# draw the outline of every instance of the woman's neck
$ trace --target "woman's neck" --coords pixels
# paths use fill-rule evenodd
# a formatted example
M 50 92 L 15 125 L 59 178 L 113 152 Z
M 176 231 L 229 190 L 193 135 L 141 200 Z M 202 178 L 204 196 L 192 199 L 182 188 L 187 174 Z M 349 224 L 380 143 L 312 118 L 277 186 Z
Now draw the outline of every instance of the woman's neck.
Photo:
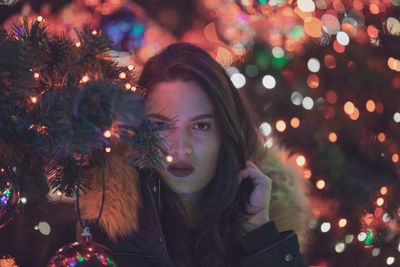
M 194 192 L 196 193 L 184 194 L 180 194 L 179 196 L 182 202 L 185 209 L 185 211 L 188 217 L 187 220 L 189 228 L 195 228 L 198 223 L 198 208 L 201 200 L 202 192 Z

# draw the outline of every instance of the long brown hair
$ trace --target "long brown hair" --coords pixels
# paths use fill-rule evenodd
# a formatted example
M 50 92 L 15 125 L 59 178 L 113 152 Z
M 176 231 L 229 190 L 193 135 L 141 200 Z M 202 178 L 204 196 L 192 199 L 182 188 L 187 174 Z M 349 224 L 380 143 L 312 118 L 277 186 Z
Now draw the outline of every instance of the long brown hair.
M 200 217 L 197 223 L 198 231 L 194 236 L 186 226 L 183 206 L 176 194 L 169 189 L 162 190 L 161 203 L 162 207 L 161 214 L 162 227 L 166 238 L 168 249 L 172 259 L 177 266 L 230 266 L 236 266 L 239 262 L 237 257 L 240 253 L 239 240 L 242 232 L 241 225 L 246 215 L 245 207 L 248 196 L 247 190 L 243 184 L 238 185 L 238 172 L 245 166 L 245 162 L 254 152 L 257 140 L 255 129 L 244 103 L 225 71 L 208 53 L 196 46 L 186 43 L 176 43 L 169 46 L 160 53 L 149 59 L 145 65 L 138 81 L 139 85 L 150 91 L 156 85 L 162 82 L 179 80 L 195 82 L 206 92 L 215 109 L 216 119 L 219 126 L 222 142 L 215 176 L 207 186 L 199 207 Z

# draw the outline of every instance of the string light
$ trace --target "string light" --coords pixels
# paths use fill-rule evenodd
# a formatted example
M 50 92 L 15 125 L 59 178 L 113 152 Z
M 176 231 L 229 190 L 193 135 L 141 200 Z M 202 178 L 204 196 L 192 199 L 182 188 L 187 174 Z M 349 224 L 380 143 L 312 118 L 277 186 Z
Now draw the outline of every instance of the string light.
M 89 81 L 89 77 L 86 75 L 84 75 L 81 80 L 80 83 L 87 83 Z
M 126 90 L 130 90 L 132 86 L 130 85 L 132 84 L 126 83 L 125 86 Z
M 361 243 L 362 242 L 366 239 L 367 235 L 365 232 L 360 232 L 358 235 L 358 239 Z
M 306 161 L 305 157 L 302 155 L 301 155 L 297 157 L 296 160 L 297 165 L 300 166 L 300 167 L 305 165 Z
M 33 96 L 30 97 L 32 103 L 35 103 L 33 104 L 37 103 L 37 97 Z
M 172 162 L 173 161 L 173 157 L 170 155 L 169 154 L 166 158 L 167 163 L 168 162 Z
M 377 206 L 382 206 L 384 204 L 384 200 L 381 196 L 380 198 L 378 198 L 376 202 Z
M 39 79 L 40 75 L 39 77 L 39 73 L 35 72 L 34 75 L 34 79 Z
M 347 225 L 347 219 L 343 218 L 341 218 L 338 223 L 339 227 L 343 228 L 344 227 Z
M 282 120 L 278 120 L 276 123 L 275 128 L 276 126 L 277 131 L 282 132 L 284 132 L 286 128 L 286 123 Z
M 27 198 L 25 197 L 21 197 L 20 201 L 21 201 L 22 204 L 26 204 L 27 202 Z
M 38 22 L 42 22 L 43 21 L 43 17 L 42 16 L 38 16 L 37 19 Z
M 321 179 L 316 182 L 316 187 L 321 190 L 324 188 L 325 188 L 325 181 Z
M 93 30 L 92 33 L 92 35 L 97 35 L 97 31 L 95 30 Z
M 128 68 L 128 70 L 132 71 L 134 69 L 134 65 L 129 65 Z
M 121 72 L 119 75 L 120 80 L 121 79 L 125 79 L 126 77 L 126 73 L 125 72 Z
M 312 174 L 311 170 L 308 169 L 304 171 L 304 176 L 306 179 L 310 179 L 312 175 Z
M 393 118 L 396 123 L 399 123 L 400 121 L 400 113 L 399 112 L 395 112 L 397 113 L 394 113 Z
M 110 138 L 111 136 L 112 135 L 110 130 L 108 130 L 104 131 L 104 134 L 103 134 L 105 138 Z
M 105 152 L 110 153 L 111 151 L 111 147 L 106 147 L 105 150 Z
M 79 48 L 81 45 L 81 43 L 79 42 L 77 42 L 76 41 L 75 46 Z
M 383 195 L 387 195 L 386 194 L 388 190 L 386 186 L 382 186 L 380 189 L 380 193 Z

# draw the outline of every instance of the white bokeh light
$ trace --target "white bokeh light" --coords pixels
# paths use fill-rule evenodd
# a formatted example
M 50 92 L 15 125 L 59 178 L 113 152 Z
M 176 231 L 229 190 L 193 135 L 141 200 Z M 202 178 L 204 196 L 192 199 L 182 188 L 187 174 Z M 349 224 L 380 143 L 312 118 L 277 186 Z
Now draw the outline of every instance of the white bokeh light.
M 307 63 L 307 66 L 310 71 L 315 73 L 319 71 L 320 69 L 320 63 L 318 59 L 316 58 L 310 58 Z
M 343 252 L 345 248 L 345 244 L 341 242 L 339 244 L 338 242 L 335 246 L 335 250 L 337 253 L 341 253 Z
M 239 69 L 233 66 L 231 66 L 227 68 L 226 71 L 227 72 L 229 76 L 231 76 L 236 73 L 240 73 L 240 71 L 238 70 Z
M 396 112 L 393 116 L 394 121 L 397 123 L 399 123 L 400 121 L 400 113 L 398 112 Z
M 387 265 L 392 265 L 394 263 L 395 259 L 396 258 L 389 256 L 391 257 L 388 257 L 386 261 Z
M 329 222 L 325 222 L 321 224 L 321 231 L 325 233 L 326 232 L 328 232 L 331 228 L 331 224 Z
M 374 248 L 371 253 L 371 255 L 375 257 L 379 255 L 380 253 L 380 248 Z
M 366 239 L 367 236 L 365 232 L 362 232 L 358 234 L 358 239 L 361 243 L 362 242 Z
M 267 89 L 273 89 L 276 85 L 276 81 L 274 77 L 270 75 L 265 75 L 262 80 L 262 82 L 263 86 Z
M 353 234 L 349 234 L 345 236 L 345 242 L 348 244 L 352 242 L 354 238 L 354 235 Z
M 302 104 L 303 99 L 303 95 L 300 93 L 296 91 L 291 94 L 291 100 L 293 104 L 298 106 Z
M 304 12 L 313 12 L 315 9 L 315 3 L 311 0 L 298 0 L 297 3 L 299 9 Z
M 348 45 L 350 40 L 348 34 L 345 32 L 341 31 L 337 33 L 336 38 L 339 43 L 340 44 L 344 46 L 347 46 Z
M 305 97 L 302 102 L 303 107 L 307 110 L 311 110 L 313 108 L 314 104 L 314 102 L 312 98 L 310 97 Z
M 244 75 L 240 73 L 235 73 L 231 76 L 231 80 L 234 86 L 238 89 L 243 87 L 246 83 L 246 79 Z
M 269 138 L 264 144 L 264 147 L 271 148 L 273 145 L 273 138 Z
M 261 123 L 259 128 L 261 132 L 264 136 L 268 136 L 272 131 L 272 129 L 271 125 L 267 122 L 262 122 L 264 123 Z
M 272 55 L 276 58 L 282 58 L 284 55 L 284 50 L 280 47 L 274 47 L 272 50 Z

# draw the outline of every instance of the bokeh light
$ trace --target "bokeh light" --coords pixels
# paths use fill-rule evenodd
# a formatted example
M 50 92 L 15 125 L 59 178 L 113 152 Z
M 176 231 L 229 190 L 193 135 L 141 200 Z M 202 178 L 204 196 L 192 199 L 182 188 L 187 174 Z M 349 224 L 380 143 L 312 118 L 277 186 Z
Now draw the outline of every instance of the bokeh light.
M 234 73 L 233 75 L 232 73 L 231 80 L 232 82 L 235 87 L 236 88 L 238 89 L 243 87 L 246 83 L 246 79 L 244 75 L 240 73 Z
M 334 132 L 330 132 L 328 137 L 329 141 L 333 143 L 337 141 L 337 134 Z
M 303 98 L 302 94 L 296 91 L 291 94 L 291 100 L 293 104 L 298 106 L 302 104 L 303 100 Z
M 399 154 L 396 153 L 392 155 L 392 159 L 393 163 L 395 163 L 399 162 Z
M 306 179 L 310 179 L 312 175 L 312 174 L 311 170 L 308 169 L 304 171 L 304 176 Z
M 336 60 L 334 56 L 327 54 L 324 58 L 324 62 L 325 66 L 329 69 L 334 69 L 336 66 Z
M 346 226 L 347 224 L 347 219 L 343 218 L 341 218 L 338 223 L 338 226 L 342 228 Z
M 296 158 L 296 162 L 299 167 L 300 165 L 300 167 L 305 165 L 306 161 L 305 157 L 302 155 L 300 155 Z
M 399 112 L 395 112 L 397 113 L 394 113 L 393 118 L 396 123 L 399 123 L 400 121 L 400 113 Z
M 343 252 L 345 248 L 345 244 L 341 242 L 337 243 L 335 246 L 335 250 L 337 253 L 341 253 Z
M 384 199 L 381 197 L 379 197 L 376 202 L 377 206 L 382 206 L 384 203 Z
M 374 112 L 376 107 L 375 102 L 373 100 L 369 99 L 366 103 L 366 110 L 369 112 Z
M 318 59 L 316 58 L 310 58 L 307 63 L 307 66 L 309 70 L 310 71 L 315 73 L 319 71 L 320 69 L 320 63 Z
M 262 82 L 263 86 L 267 89 L 272 89 L 276 86 L 276 82 L 275 78 L 271 75 L 265 75 L 262 80 Z
M 305 97 L 302 102 L 303 107 L 307 110 L 311 110 L 313 108 L 314 104 L 314 102 L 312 98 L 310 97 Z
M 385 195 L 386 194 L 388 189 L 387 188 L 386 186 L 382 186 L 380 189 L 380 193 L 383 195 Z
M 316 182 L 316 187 L 321 190 L 324 189 L 326 184 L 324 180 L 321 179 Z
M 271 125 L 267 122 L 262 122 L 264 123 L 261 123 L 259 128 L 261 132 L 264 136 L 268 136 L 272 131 L 272 129 Z
M 293 117 L 290 122 L 291 126 L 294 128 L 298 128 L 300 126 L 300 122 L 299 118 L 295 117 Z
M 354 112 L 355 108 L 354 104 L 350 101 L 347 101 L 344 106 L 344 110 L 346 114 L 350 115 Z
M 335 104 L 337 101 L 338 97 L 336 93 L 334 91 L 330 90 L 329 90 L 326 95 L 326 99 L 329 104 Z
M 391 265 L 395 262 L 395 258 L 391 256 L 389 256 L 386 260 L 387 265 Z
M 331 224 L 328 222 L 323 222 L 321 225 L 321 232 L 325 233 L 329 231 L 330 231 L 331 227 Z
M 277 131 L 281 132 L 285 131 L 286 127 L 286 125 L 285 121 L 281 120 L 278 120 L 276 123 L 275 128 L 276 126 Z
M 342 31 L 341 31 L 337 33 L 336 38 L 336 39 L 340 45 L 345 46 L 347 46 L 349 43 L 350 39 L 347 33 Z

